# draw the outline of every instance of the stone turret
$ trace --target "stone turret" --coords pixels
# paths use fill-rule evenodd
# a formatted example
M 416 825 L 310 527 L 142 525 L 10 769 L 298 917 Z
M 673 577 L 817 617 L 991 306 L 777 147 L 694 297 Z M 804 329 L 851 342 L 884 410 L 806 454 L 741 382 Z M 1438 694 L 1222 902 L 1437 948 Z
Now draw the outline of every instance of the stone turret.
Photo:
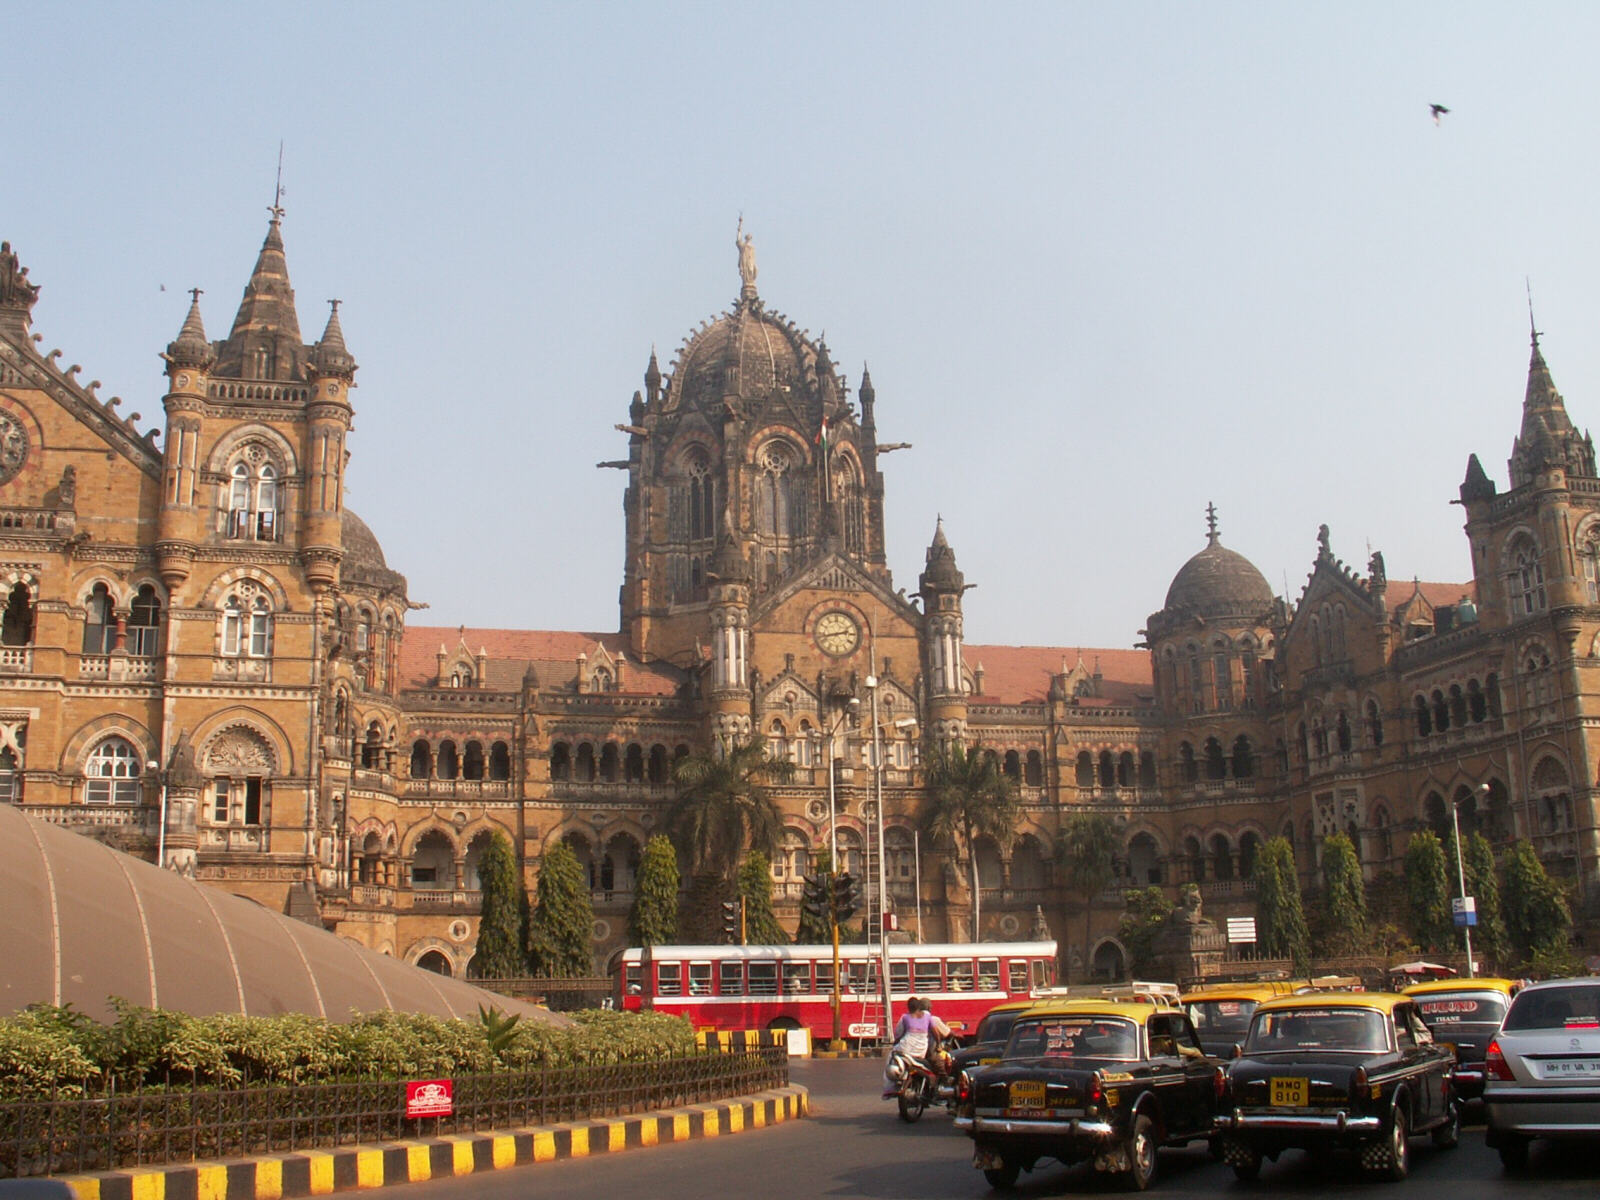
M 967 713 L 962 667 L 962 641 L 963 635 L 962 596 L 967 587 L 939 518 L 931 544 L 926 551 L 926 566 L 918 582 L 924 610 L 923 655 L 929 712 L 934 739 L 943 740 L 964 736 Z

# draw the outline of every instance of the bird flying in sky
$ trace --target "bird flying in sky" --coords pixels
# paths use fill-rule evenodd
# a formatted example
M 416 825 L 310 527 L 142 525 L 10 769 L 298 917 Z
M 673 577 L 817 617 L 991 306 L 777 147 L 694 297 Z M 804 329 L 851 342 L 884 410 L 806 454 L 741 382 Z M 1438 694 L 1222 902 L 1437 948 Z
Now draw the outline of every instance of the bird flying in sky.
M 1436 103 L 1431 103 L 1430 108 L 1433 122 L 1436 126 L 1440 124 L 1440 120 L 1441 116 L 1450 112 L 1449 108 L 1443 105 Z

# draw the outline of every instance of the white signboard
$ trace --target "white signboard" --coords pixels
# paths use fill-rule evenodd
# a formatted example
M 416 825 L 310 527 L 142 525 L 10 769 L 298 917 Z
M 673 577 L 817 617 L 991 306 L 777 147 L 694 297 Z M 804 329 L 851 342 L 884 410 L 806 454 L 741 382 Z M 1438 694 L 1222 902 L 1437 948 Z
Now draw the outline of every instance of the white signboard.
M 1252 944 L 1257 941 L 1256 922 L 1254 917 L 1231 917 L 1226 920 L 1227 934 L 1227 939 L 1230 944 Z

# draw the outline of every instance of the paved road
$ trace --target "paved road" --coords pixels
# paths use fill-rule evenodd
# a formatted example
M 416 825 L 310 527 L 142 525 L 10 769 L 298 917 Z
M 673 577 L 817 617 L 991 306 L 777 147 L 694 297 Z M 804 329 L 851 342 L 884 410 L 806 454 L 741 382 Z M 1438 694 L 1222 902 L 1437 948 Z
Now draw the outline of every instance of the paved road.
M 792 1079 L 811 1089 L 813 1117 L 750 1133 L 405 1186 L 419 1200 L 602 1198 L 609 1200 L 810 1200 L 833 1197 L 872 1200 L 977 1200 L 1007 1195 L 1020 1198 L 1075 1193 L 1110 1196 L 1119 1189 L 1083 1166 L 1070 1169 L 1051 1163 L 1023 1177 L 1015 1193 L 993 1193 L 970 1165 L 969 1141 L 951 1130 L 948 1115 L 937 1109 L 910 1127 L 897 1120 L 893 1103 L 879 1101 L 880 1065 L 871 1060 L 795 1061 Z M 1203 1149 L 1164 1152 L 1150 1195 L 1265 1199 L 1284 1194 L 1314 1196 L 1338 1191 L 1391 1200 L 1471 1200 L 1476 1197 L 1595 1196 L 1600 1187 L 1600 1155 L 1536 1145 L 1527 1175 L 1504 1177 L 1496 1155 L 1484 1146 L 1481 1127 L 1468 1125 L 1458 1150 L 1436 1151 L 1423 1139 L 1414 1140 L 1412 1178 L 1400 1185 L 1367 1182 L 1349 1163 L 1316 1164 L 1295 1151 L 1264 1167 L 1258 1184 L 1240 1184 L 1226 1166 L 1212 1162 Z

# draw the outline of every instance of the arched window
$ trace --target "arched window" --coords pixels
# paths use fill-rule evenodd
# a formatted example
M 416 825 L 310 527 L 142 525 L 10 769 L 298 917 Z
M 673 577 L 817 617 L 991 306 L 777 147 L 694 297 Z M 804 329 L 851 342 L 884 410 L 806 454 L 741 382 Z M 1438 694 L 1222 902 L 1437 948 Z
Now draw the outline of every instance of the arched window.
M 1239 848 L 1239 876 L 1243 879 L 1249 879 L 1253 874 L 1255 862 L 1260 846 L 1260 839 L 1255 832 L 1246 832 L 1240 837 Z
M 1220 741 L 1214 737 L 1209 737 L 1204 744 L 1205 764 L 1205 773 L 1208 780 L 1215 781 L 1224 779 L 1227 773 L 1225 758 Z
M 1014 781 L 1020 781 L 1022 769 L 1021 764 L 1021 757 L 1018 751 L 1014 749 L 1010 749 L 1005 752 L 1003 763 L 1003 773 L 1010 779 Z
M 550 754 L 550 776 L 552 780 L 569 780 L 572 776 L 572 767 L 571 748 L 567 742 L 557 742 L 552 746 Z
M 630 743 L 627 747 L 624 760 L 624 777 L 626 782 L 643 782 L 645 771 L 643 749 L 638 743 Z
M 1158 846 L 1151 834 L 1141 832 L 1133 837 L 1128 844 L 1128 862 L 1131 882 L 1137 886 L 1158 885 L 1162 882 Z
M 1246 640 L 1241 649 L 1241 706 L 1248 711 L 1256 708 L 1256 691 L 1257 661 L 1253 643 Z
M 454 845 L 446 834 L 436 828 L 423 834 L 418 840 L 412 852 L 410 877 L 412 885 L 432 889 L 440 888 L 449 889 L 454 888 Z
M 0 750 L 0 803 L 19 803 L 22 799 L 20 762 L 17 754 L 9 745 Z M 20 745 L 25 729 L 19 732 L 18 740 Z
M 410 756 L 409 773 L 411 779 L 418 780 L 425 780 L 432 777 L 432 754 L 430 744 L 425 740 L 419 739 L 414 742 Z
M 696 453 L 687 462 L 685 468 L 688 479 L 688 533 L 691 540 L 713 539 L 717 531 L 715 495 L 716 491 L 715 481 L 710 475 L 708 462 L 702 454 Z
M 1468 713 L 1473 723 L 1481 723 L 1487 719 L 1487 701 L 1478 680 L 1474 678 L 1469 680 L 1467 694 Z
M 620 757 L 617 744 L 613 742 L 606 742 L 602 748 L 599 766 L 599 775 L 601 780 L 605 782 L 616 782 L 618 778 Z
M 1255 770 L 1255 758 L 1251 741 L 1247 735 L 1241 734 L 1234 741 L 1232 749 L 1232 774 L 1235 779 L 1245 779 L 1253 777 Z
M 34 612 L 33 597 L 27 583 L 19 582 L 11 588 L 3 613 L 0 617 L 0 645 L 13 646 L 24 646 L 32 643 L 34 630 Z
M 1432 694 L 1431 705 L 1434 726 L 1437 731 L 1444 732 L 1450 728 L 1450 713 L 1448 703 L 1441 690 L 1436 689 Z
M 1232 684 L 1229 657 L 1227 651 L 1219 648 L 1213 655 L 1213 675 L 1215 683 L 1216 703 L 1219 711 L 1231 711 L 1233 704 Z
M 1117 783 L 1119 788 L 1133 788 L 1135 780 L 1135 770 L 1133 754 L 1129 751 L 1124 751 L 1119 754 L 1117 762 Z
M 462 763 L 462 779 L 480 781 L 484 776 L 485 761 L 482 743 L 475 739 L 468 741 L 465 745 Z
M 1512 600 L 1513 615 L 1531 615 L 1546 608 L 1547 602 L 1542 565 L 1537 546 L 1530 537 L 1523 536 L 1513 544 L 1509 552 L 1511 563 L 1509 594 Z
M 669 769 L 666 748 L 662 745 L 656 744 L 651 747 L 648 766 L 648 781 L 653 784 L 663 784 L 669 781 Z
M 1092 755 L 1086 750 L 1079 753 L 1076 760 L 1075 775 L 1076 786 L 1080 788 L 1091 788 L 1094 784 L 1094 768 Z
M 1338 751 L 1342 754 L 1349 753 L 1352 748 L 1352 732 L 1347 714 L 1341 709 L 1337 716 L 1335 735 Z
M 127 623 L 126 647 L 129 654 L 139 656 L 153 656 L 159 653 L 160 643 L 161 601 L 151 584 L 143 584 L 139 588 L 132 602 Z
M 1199 775 L 1199 769 L 1193 746 L 1186 741 L 1179 746 L 1179 771 L 1181 781 L 1185 783 L 1194 783 L 1198 781 Z
M 1580 564 L 1580 570 L 1585 582 L 1587 599 L 1591 605 L 1600 604 L 1600 525 L 1591 525 L 1580 542 L 1578 552 Z
M 97 655 L 109 654 L 114 645 L 116 629 L 113 602 L 105 583 L 96 583 L 85 603 L 86 612 L 83 645 L 83 653 Z
M 1380 748 L 1383 743 L 1383 723 L 1380 709 L 1376 700 L 1368 700 L 1366 704 L 1366 719 L 1369 745 L 1373 748 Z
M 361 764 L 364 769 L 382 769 L 384 757 L 384 740 L 382 728 L 376 720 L 368 726 L 361 749 Z M 345 700 L 341 694 L 339 698 L 341 703 Z
M 1219 881 L 1229 881 L 1235 879 L 1235 868 L 1230 843 L 1224 834 L 1215 834 L 1210 841 L 1211 860 L 1215 879 Z
M 440 743 L 437 756 L 436 769 L 438 779 L 445 780 L 453 780 L 459 777 L 459 759 L 457 747 L 453 740 L 446 739 Z
M 231 539 L 265 541 L 279 541 L 282 492 L 280 485 L 281 471 L 264 446 L 251 442 L 240 453 L 239 459 L 228 470 L 226 518 L 224 525 L 226 536 Z
M 1468 712 L 1466 699 L 1459 684 L 1452 684 L 1449 690 L 1449 705 L 1452 724 L 1457 728 L 1462 728 L 1467 724 Z
M 86 781 L 84 802 L 88 804 L 137 804 L 141 797 L 141 759 L 133 745 L 121 737 L 110 737 L 96 745 L 87 759 L 85 769 Z
M 1107 749 L 1100 752 L 1098 762 L 1098 782 L 1101 787 L 1107 789 L 1114 787 L 1116 782 L 1114 760 L 1111 752 Z
M 1189 881 L 1199 883 L 1204 881 L 1206 875 L 1205 866 L 1205 856 L 1198 838 L 1192 836 L 1185 839 L 1184 850 L 1189 877 Z
M 1191 712 L 1199 713 L 1204 711 L 1205 685 L 1199 648 L 1192 645 L 1189 649 L 1189 673 Z
M 759 475 L 756 482 L 756 501 L 758 528 L 761 533 L 769 536 L 786 538 L 792 535 L 794 488 L 792 453 L 784 444 L 773 442 L 763 448 L 759 457 Z
M 1431 711 L 1425 697 L 1419 694 L 1414 697 L 1414 708 L 1418 737 L 1428 737 L 1432 732 L 1432 720 Z
M 597 776 L 595 753 L 593 744 L 589 742 L 579 743 L 574 779 L 581 782 L 594 782 Z
M 492 744 L 490 751 L 488 769 L 488 778 L 493 781 L 508 781 L 511 776 L 511 768 L 508 744 L 503 741 L 497 741 Z
M 223 602 L 222 615 L 221 652 L 224 657 L 266 658 L 271 656 L 273 648 L 273 622 L 270 602 L 264 590 L 252 581 L 242 580 Z
M 1151 751 L 1140 751 L 1139 762 L 1139 786 L 1144 789 L 1154 789 L 1157 785 L 1157 778 L 1155 756 Z
M 1036 787 L 1041 786 L 1043 781 L 1042 758 L 1038 750 L 1028 750 L 1024 770 L 1024 783 L 1028 786 Z

